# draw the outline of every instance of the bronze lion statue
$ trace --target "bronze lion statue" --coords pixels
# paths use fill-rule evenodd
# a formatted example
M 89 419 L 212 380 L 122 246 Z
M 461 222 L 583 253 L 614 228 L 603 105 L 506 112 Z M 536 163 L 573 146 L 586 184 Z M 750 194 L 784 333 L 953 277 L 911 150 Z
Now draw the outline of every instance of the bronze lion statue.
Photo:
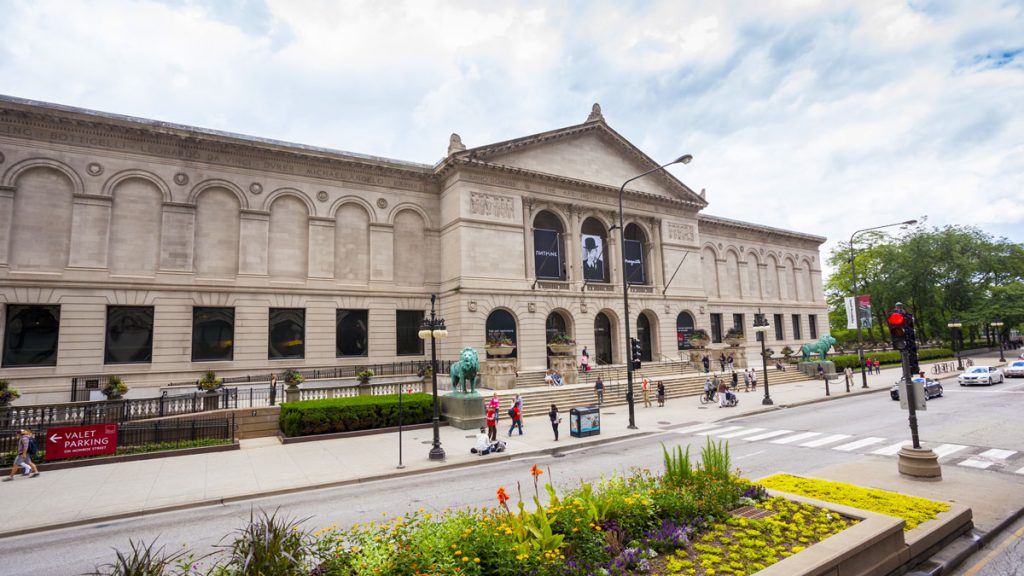
M 458 391 L 458 385 L 461 384 L 461 393 L 467 393 L 467 384 L 470 392 L 475 392 L 480 365 L 478 355 L 475 349 L 471 347 L 465 347 L 460 354 L 460 360 L 452 364 L 450 370 L 453 391 Z
M 821 337 L 817 342 L 804 344 L 800 346 L 800 351 L 803 355 L 802 360 L 806 362 L 810 360 L 812 354 L 818 354 L 820 360 L 826 360 L 829 349 L 836 343 L 836 339 L 830 335 L 826 334 Z

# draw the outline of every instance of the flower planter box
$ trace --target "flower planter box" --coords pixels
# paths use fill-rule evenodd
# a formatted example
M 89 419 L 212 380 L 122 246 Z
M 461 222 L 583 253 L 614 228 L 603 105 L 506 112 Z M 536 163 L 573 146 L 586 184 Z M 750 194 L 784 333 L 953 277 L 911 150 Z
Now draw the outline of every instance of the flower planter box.
M 574 354 L 575 350 L 575 344 L 563 344 L 549 343 L 548 346 L 553 354 L 560 355 L 570 355 Z
M 487 354 L 492 356 L 501 357 L 507 356 L 513 353 L 516 347 L 512 346 L 501 346 L 497 347 L 491 347 L 485 348 Z

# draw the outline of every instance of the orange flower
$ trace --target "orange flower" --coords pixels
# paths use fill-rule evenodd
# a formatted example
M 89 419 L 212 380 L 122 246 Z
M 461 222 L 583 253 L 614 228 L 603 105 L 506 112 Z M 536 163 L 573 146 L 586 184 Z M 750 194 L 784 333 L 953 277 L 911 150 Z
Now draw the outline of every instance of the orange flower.
M 500 505 L 504 505 L 510 498 L 506 493 L 504 487 L 499 487 L 497 491 L 497 497 Z
M 544 473 L 543 472 L 535 463 L 530 470 L 532 476 L 537 477 Z

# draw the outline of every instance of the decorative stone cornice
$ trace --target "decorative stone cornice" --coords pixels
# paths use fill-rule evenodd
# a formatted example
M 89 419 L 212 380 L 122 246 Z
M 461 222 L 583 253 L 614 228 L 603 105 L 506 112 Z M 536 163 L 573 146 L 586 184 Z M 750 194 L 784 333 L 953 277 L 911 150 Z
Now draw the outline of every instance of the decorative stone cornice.
M 819 236 L 761 225 L 704 214 L 701 214 L 697 217 L 699 225 L 709 225 L 729 229 L 734 229 L 747 231 L 755 233 L 761 236 L 777 237 L 802 240 L 813 243 L 815 248 L 827 241 L 827 238 Z

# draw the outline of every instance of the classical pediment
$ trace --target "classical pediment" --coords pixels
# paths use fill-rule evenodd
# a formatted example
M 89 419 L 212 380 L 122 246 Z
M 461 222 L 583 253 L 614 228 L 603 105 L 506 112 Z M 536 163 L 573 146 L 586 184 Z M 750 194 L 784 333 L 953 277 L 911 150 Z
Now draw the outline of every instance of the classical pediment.
M 641 151 L 608 126 L 600 115 L 598 108 L 596 114 L 582 124 L 485 146 L 454 151 L 452 159 L 467 159 L 479 166 L 491 166 L 495 168 L 547 175 L 617 188 L 625 181 L 658 166 L 656 162 Z M 705 207 L 706 201 L 669 173 L 662 172 L 631 182 L 626 189 Z

